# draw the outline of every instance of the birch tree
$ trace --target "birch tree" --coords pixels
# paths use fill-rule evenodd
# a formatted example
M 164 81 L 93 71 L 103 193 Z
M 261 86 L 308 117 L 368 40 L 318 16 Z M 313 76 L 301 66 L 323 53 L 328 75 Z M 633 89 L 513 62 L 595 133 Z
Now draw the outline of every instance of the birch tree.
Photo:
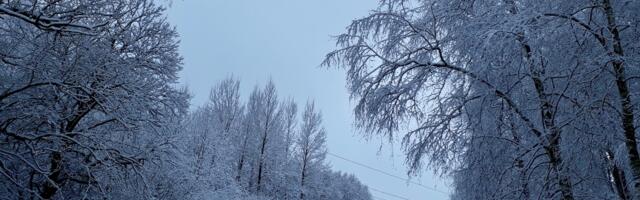
M 634 1 L 567 1 L 559 2 L 502 0 L 490 1 L 435 1 L 384 1 L 368 16 L 354 21 L 344 34 L 337 37 L 339 49 L 328 54 L 325 65 L 345 67 L 352 98 L 356 100 L 356 126 L 367 133 L 373 132 L 393 139 L 400 133 L 410 168 L 414 173 L 426 166 L 442 173 L 453 172 L 458 180 L 455 186 L 465 192 L 456 192 L 461 199 L 476 198 L 510 199 L 515 198 L 576 199 L 629 198 L 623 179 L 638 187 L 636 170 L 637 148 L 635 136 L 633 95 L 629 93 L 635 71 L 624 67 L 637 64 L 635 56 L 625 56 L 624 47 L 635 48 L 636 44 L 622 38 L 638 38 L 636 26 L 618 24 L 619 20 L 630 24 L 637 21 L 637 14 L 630 14 L 638 5 Z M 619 168 L 620 160 L 613 162 L 621 152 L 619 147 L 625 148 L 628 167 Z M 519 193 L 513 197 L 513 192 L 495 193 L 499 188 Z M 474 184 L 474 180 L 492 183 L 484 185 Z M 481 177 L 479 173 L 490 173 L 495 175 Z M 462 194 L 475 194 L 479 196 L 466 196 Z
M 326 149 L 325 145 L 326 139 L 326 132 L 321 125 L 322 120 L 321 118 L 321 114 L 315 110 L 315 104 L 312 102 L 308 102 L 302 116 L 302 122 L 296 143 L 297 155 L 300 165 L 300 190 L 299 199 L 305 199 L 305 194 L 312 191 L 309 177 L 314 175 L 314 173 L 318 173 L 320 169 L 319 166 L 322 166 L 326 155 Z

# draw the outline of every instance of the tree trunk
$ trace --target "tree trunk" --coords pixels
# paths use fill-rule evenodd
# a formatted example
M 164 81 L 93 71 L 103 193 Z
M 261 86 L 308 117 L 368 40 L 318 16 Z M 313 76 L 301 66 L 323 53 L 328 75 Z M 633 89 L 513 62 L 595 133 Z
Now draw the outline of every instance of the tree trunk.
M 58 190 L 58 180 L 59 180 L 62 169 L 62 154 L 59 152 L 54 152 L 51 154 L 50 163 L 50 171 L 53 172 L 47 176 L 48 180 L 45 184 L 41 192 L 40 196 L 44 199 L 50 199 L 55 195 Z
M 47 181 L 44 185 L 40 195 L 44 199 L 51 199 L 57 192 L 59 188 L 60 184 L 61 173 L 64 167 L 62 151 L 71 145 L 69 140 L 64 140 L 62 146 L 59 151 L 52 152 L 50 160 L 50 173 Z M 88 102 L 78 102 L 76 112 L 71 119 L 66 122 L 66 126 L 62 126 L 61 132 L 66 135 L 74 131 L 75 127 L 79 124 L 83 117 L 93 109 L 96 103 L 93 99 Z
M 300 196 L 300 200 L 303 200 L 304 198 L 304 189 L 306 173 L 308 161 L 308 154 L 305 148 L 305 151 L 303 155 L 304 156 L 303 159 L 301 175 L 301 181 Z
M 268 118 L 267 121 L 265 125 L 265 131 L 262 140 L 261 149 L 261 153 L 259 159 L 258 167 L 257 187 L 256 191 L 257 191 L 258 194 L 261 190 L 261 185 L 263 173 L 263 161 L 265 154 L 267 139 L 268 135 L 268 131 L 269 123 Z
M 561 137 L 561 131 L 555 124 L 555 118 L 553 113 L 554 107 L 550 101 L 548 93 L 545 89 L 544 83 L 542 77 L 541 77 L 544 72 L 544 65 L 537 69 L 532 56 L 533 52 L 526 40 L 524 31 L 520 31 L 516 37 L 516 39 L 521 45 L 523 56 L 525 60 L 540 103 L 539 107 L 544 129 L 547 134 L 545 149 L 551 168 L 556 174 L 559 188 L 563 199 L 566 200 L 573 200 L 572 184 L 569 176 L 567 176 L 563 169 L 563 163 L 559 144 Z M 518 14 L 517 6 L 513 0 L 503 0 L 506 4 L 510 5 L 508 12 L 512 14 Z
M 521 147 L 521 140 L 519 136 L 518 137 L 518 132 L 515 128 L 516 126 L 511 117 L 503 118 L 504 110 L 501 110 L 501 114 L 500 118 L 502 118 L 510 123 L 510 129 L 512 140 L 515 144 L 516 147 L 515 152 L 516 160 L 515 158 L 514 164 L 519 174 L 521 193 L 520 197 L 524 200 L 530 200 L 530 194 L 528 186 L 528 178 L 527 171 L 525 168 L 525 161 L 519 157 L 518 153 L 523 151 Z M 502 109 L 506 106 L 502 105 Z M 500 127 L 500 125 L 497 126 Z
M 609 165 L 608 175 L 611 177 L 611 181 L 614 187 L 614 192 L 617 193 L 618 197 L 622 200 L 630 200 L 632 199 L 629 192 L 627 185 L 626 186 L 627 182 L 624 173 L 624 171 L 616 164 L 614 155 L 611 150 L 607 150 L 603 153 L 605 153 L 605 159 Z
M 239 184 L 241 181 L 242 175 L 242 171 L 244 166 L 245 158 L 245 151 L 247 140 L 246 138 L 243 143 L 242 150 L 241 148 L 240 158 L 238 162 L 237 171 L 236 180 Z
M 545 147 L 546 153 L 549 158 L 549 161 L 553 171 L 556 173 L 559 187 L 563 200 L 572 200 L 575 198 L 573 197 L 572 184 L 570 178 L 564 171 L 562 158 L 560 154 L 559 143 L 559 133 L 551 134 L 549 140 L 551 140 L 549 146 Z
M 622 124 L 627 150 L 628 157 L 631 166 L 633 178 L 633 185 L 636 195 L 640 195 L 640 156 L 637 147 L 637 143 L 635 134 L 634 117 L 634 109 L 632 103 L 630 91 L 626 78 L 625 72 L 624 63 L 621 59 L 624 55 L 624 53 L 620 36 L 615 17 L 614 11 L 610 0 L 603 0 L 603 6 L 607 20 L 608 25 L 608 29 L 612 35 L 613 43 L 613 55 L 614 59 L 612 63 L 616 80 L 617 87 L 620 97 L 620 103 L 622 111 Z
M 526 41 L 522 32 L 516 39 L 521 43 L 525 60 L 526 60 L 530 74 L 532 80 L 540 103 L 540 114 L 543 121 L 544 129 L 547 134 L 545 150 L 552 170 L 556 173 L 559 188 L 563 199 L 566 200 L 573 200 L 572 184 L 569 176 L 566 175 L 563 168 L 563 161 L 560 148 L 561 132 L 559 128 L 555 124 L 555 119 L 553 111 L 555 109 L 549 98 L 548 92 L 545 89 L 544 83 L 541 77 L 544 71 L 544 65 L 539 69 L 536 68 L 532 57 L 532 52 L 531 48 Z

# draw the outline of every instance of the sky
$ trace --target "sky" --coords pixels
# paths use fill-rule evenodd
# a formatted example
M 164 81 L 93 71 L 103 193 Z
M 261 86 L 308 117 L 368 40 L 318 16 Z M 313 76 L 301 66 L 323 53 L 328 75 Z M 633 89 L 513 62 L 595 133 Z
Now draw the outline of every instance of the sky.
M 439 193 L 424 187 L 430 187 L 448 193 L 450 181 L 426 171 L 419 177 L 414 177 L 410 180 L 423 186 L 412 184 L 398 178 L 407 178 L 403 154 L 398 144 L 391 145 L 384 139 L 380 137 L 365 139 L 362 134 L 353 128 L 353 111 L 354 103 L 350 101 L 345 81 L 345 71 L 337 68 L 319 67 L 325 55 L 336 47 L 332 37 L 343 32 L 348 24 L 354 19 L 365 16 L 378 5 L 376 0 L 268 0 L 174 0 L 168 11 L 168 19 L 177 28 L 181 42 L 180 51 L 184 59 L 184 68 L 180 75 L 181 84 L 187 85 L 193 95 L 192 106 L 202 105 L 208 98 L 210 87 L 225 78 L 232 76 L 241 79 L 241 89 L 245 99 L 256 84 L 262 86 L 271 78 L 276 85 L 280 98 L 293 97 L 298 103 L 300 108 L 309 100 L 313 100 L 322 112 L 324 125 L 328 133 L 327 140 L 327 148 L 332 155 L 327 155 L 327 160 L 334 170 L 355 174 L 364 184 L 370 187 L 374 199 L 391 200 L 403 199 L 418 200 L 431 200 L 448 199 L 448 194 Z

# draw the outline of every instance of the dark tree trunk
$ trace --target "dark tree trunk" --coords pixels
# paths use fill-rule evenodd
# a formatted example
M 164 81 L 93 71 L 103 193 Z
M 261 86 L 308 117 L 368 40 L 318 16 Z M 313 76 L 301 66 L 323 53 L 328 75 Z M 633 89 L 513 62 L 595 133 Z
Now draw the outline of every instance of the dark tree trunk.
M 257 183 L 257 190 L 255 190 L 259 193 L 261 190 L 261 185 L 263 173 L 263 168 L 264 163 L 263 161 L 265 154 L 267 140 L 268 134 L 269 121 L 267 119 L 267 121 L 265 124 L 265 131 L 262 140 L 260 157 L 259 158 L 258 168 Z
M 634 117 L 634 109 L 632 103 L 630 91 L 626 78 L 624 63 L 621 59 L 624 55 L 622 44 L 612 5 L 611 0 L 603 0 L 603 6 L 607 20 L 608 28 L 613 38 L 613 57 L 615 57 L 612 63 L 615 76 L 617 89 L 620 96 L 620 104 L 622 111 L 622 124 L 627 152 L 628 158 L 630 162 L 632 171 L 634 187 L 636 194 L 640 194 L 640 156 L 637 147 L 637 142 L 635 134 Z
M 50 168 L 51 174 L 47 175 L 48 180 L 44 185 L 40 195 L 43 199 L 50 199 L 55 195 L 58 190 L 58 180 L 59 180 L 62 169 L 62 154 L 59 152 L 54 152 L 51 154 L 50 163 Z

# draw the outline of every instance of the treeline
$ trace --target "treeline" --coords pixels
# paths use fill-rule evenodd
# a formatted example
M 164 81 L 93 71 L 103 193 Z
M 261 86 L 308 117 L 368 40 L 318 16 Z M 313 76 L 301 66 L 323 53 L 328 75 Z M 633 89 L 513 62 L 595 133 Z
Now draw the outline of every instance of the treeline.
M 320 116 L 311 102 L 298 120 L 295 102 L 278 102 L 273 83 L 253 93 L 246 106 L 238 101 L 237 81 L 227 80 L 214 88 L 210 103 L 193 112 L 189 112 L 189 96 L 186 89 L 180 89 L 176 84 L 182 60 L 178 52 L 177 34 L 164 17 L 164 8 L 151 0 L 116 1 L 107 0 L 38 1 L 11 0 L 0 3 L 0 199 L 282 199 L 369 199 L 368 190 L 352 176 L 330 171 L 324 160 L 324 132 L 320 124 Z
M 326 133 L 321 124 L 321 115 L 312 102 L 308 102 L 300 113 L 297 104 L 291 99 L 279 101 L 274 83 L 270 82 L 263 88 L 255 88 L 245 104 L 240 101 L 239 81 L 227 78 L 212 88 L 209 101 L 189 115 L 185 129 L 188 140 L 184 140 L 188 173 L 196 179 L 194 187 L 186 190 L 201 195 L 224 199 L 245 199 L 249 196 L 281 199 L 371 199 L 368 189 L 353 176 L 331 171 L 329 166 L 324 161 L 327 152 L 325 144 Z

